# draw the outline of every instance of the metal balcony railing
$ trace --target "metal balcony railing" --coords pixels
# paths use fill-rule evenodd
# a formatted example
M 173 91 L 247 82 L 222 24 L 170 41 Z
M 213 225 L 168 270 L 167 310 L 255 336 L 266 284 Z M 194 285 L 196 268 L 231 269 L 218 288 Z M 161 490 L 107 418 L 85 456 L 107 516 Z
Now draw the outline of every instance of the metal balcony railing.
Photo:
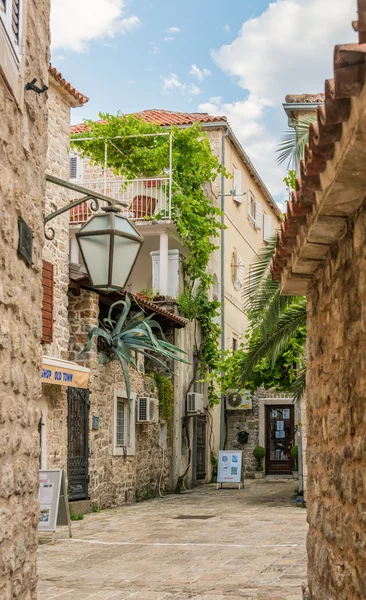
M 142 220 L 171 220 L 171 181 L 170 177 L 150 178 L 127 180 L 120 179 L 88 181 L 80 182 L 80 185 L 90 190 L 113 198 L 124 205 L 121 213 L 133 221 Z M 93 214 L 90 205 L 88 201 L 72 209 L 70 215 L 70 222 L 75 225 L 81 225 L 90 219 Z

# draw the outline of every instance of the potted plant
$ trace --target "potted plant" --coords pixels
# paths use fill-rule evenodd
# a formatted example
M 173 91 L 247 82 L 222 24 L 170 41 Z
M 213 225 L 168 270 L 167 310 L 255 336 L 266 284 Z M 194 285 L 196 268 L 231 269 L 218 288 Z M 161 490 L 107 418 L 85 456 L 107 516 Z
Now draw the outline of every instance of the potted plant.
M 260 446 L 256 446 L 253 451 L 253 454 L 257 462 L 257 469 L 255 472 L 255 478 L 257 479 L 264 478 L 265 474 L 263 467 L 262 461 L 266 454 L 266 451 L 264 447 Z
M 292 472 L 295 479 L 298 479 L 298 446 L 293 446 L 290 451 L 291 456 L 294 462 L 294 467 Z
M 138 293 L 137 291 L 136 296 L 148 301 L 152 302 L 157 295 L 157 292 L 151 288 L 142 288 Z

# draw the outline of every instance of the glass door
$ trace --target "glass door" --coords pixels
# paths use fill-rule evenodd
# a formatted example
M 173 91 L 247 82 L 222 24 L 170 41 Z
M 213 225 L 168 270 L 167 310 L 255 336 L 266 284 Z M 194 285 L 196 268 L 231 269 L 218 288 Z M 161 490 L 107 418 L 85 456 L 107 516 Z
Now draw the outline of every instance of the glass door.
M 292 473 L 293 465 L 293 461 L 290 454 L 290 450 L 294 444 L 294 405 L 280 406 L 266 406 L 266 474 L 289 475 Z

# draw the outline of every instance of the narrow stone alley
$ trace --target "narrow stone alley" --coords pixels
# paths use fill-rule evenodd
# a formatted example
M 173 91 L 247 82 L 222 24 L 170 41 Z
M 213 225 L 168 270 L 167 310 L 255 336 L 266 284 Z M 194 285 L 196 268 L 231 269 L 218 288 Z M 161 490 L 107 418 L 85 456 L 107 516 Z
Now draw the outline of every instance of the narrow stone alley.
M 72 522 L 73 540 L 66 539 L 63 529 L 58 530 L 54 546 L 47 534 L 40 535 L 38 599 L 92 600 L 225 600 L 301 600 L 301 583 L 306 581 L 306 511 L 296 506 L 294 495 L 296 484 L 293 480 L 248 480 L 243 490 L 233 489 L 216 490 L 215 486 L 207 485 L 180 496 L 173 495 L 143 503 L 86 515 L 84 521 Z

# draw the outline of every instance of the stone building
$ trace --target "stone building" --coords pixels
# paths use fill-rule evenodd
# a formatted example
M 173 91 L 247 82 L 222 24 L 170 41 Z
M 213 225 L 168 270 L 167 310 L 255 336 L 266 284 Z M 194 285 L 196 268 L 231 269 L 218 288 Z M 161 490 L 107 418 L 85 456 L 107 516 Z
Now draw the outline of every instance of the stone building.
M 247 323 L 242 304 L 242 285 L 259 250 L 271 239 L 279 225 L 279 210 L 262 180 L 240 144 L 225 117 L 216 117 L 203 113 L 183 113 L 161 110 L 146 110 L 135 115 L 149 122 L 158 123 L 167 134 L 170 126 L 187 127 L 199 120 L 210 141 L 212 151 L 226 168 L 233 178 L 220 177 L 206 185 L 205 191 L 216 206 L 224 209 L 222 221 L 225 226 L 217 249 L 211 256 L 208 269 L 213 279 L 211 299 L 221 300 L 222 310 L 216 321 L 221 325 L 221 349 L 236 350 L 244 337 Z M 121 177 L 116 177 L 107 167 L 91 165 L 89 161 L 79 156 L 74 146 L 75 154 L 70 158 L 72 180 L 89 188 L 112 194 L 129 205 L 126 212 L 145 239 L 144 245 L 126 287 L 134 295 L 147 289 L 168 300 L 168 309 L 176 311 L 176 301 L 183 287 L 182 264 L 187 251 L 178 236 L 171 216 L 170 195 L 159 193 L 159 186 L 168 185 L 168 177 L 142 178 L 130 182 L 125 191 L 121 190 Z M 172 476 L 173 488 L 181 475 L 185 473 L 185 484 L 189 486 L 211 480 L 211 454 L 216 455 L 224 443 L 225 429 L 225 406 L 208 407 L 207 385 L 192 381 L 195 360 L 195 324 L 191 321 L 183 328 L 175 330 L 174 343 L 187 352 L 191 366 L 176 364 Z M 187 413 L 186 399 L 188 391 L 199 394 L 204 400 L 198 415 Z M 72 228 L 76 229 L 91 216 L 85 205 L 73 213 Z M 74 262 L 79 262 L 77 247 L 72 232 L 71 253 Z M 71 127 L 72 134 L 77 135 L 86 131 L 86 124 Z M 159 215 L 155 221 L 153 215 Z
M 41 365 L 40 335 L 41 329 L 43 220 L 45 197 L 45 173 L 47 142 L 47 93 L 37 94 L 32 89 L 25 91 L 25 85 L 35 78 L 41 89 L 48 79 L 49 29 L 49 0 L 0 4 L 0 232 L 0 495 L 0 597 L 5 600 L 16 599 L 36 599 L 36 557 L 38 513 L 38 462 L 39 446 L 37 429 L 39 418 L 37 402 L 41 389 L 39 374 Z M 12 19 L 14 10 L 19 10 L 19 19 Z
M 360 600 L 366 597 L 365 513 L 366 459 L 365 439 L 366 429 L 365 397 L 366 393 L 365 363 L 366 359 L 365 316 L 366 294 L 365 278 L 366 186 L 365 151 L 366 121 L 365 51 L 366 31 L 366 3 L 358 0 L 358 19 L 353 25 L 358 34 L 359 43 L 336 46 L 334 54 L 334 78 L 326 81 L 324 107 L 318 109 L 317 122 L 310 127 L 309 142 L 300 169 L 301 173 L 281 231 L 272 265 L 273 276 L 280 281 L 283 294 L 308 295 L 307 380 L 307 442 L 308 488 L 307 498 L 309 527 L 308 540 L 308 564 L 309 596 L 311 600 Z
M 99 325 L 112 303 L 121 299 L 121 295 L 93 290 L 84 270 L 70 263 L 70 212 L 65 212 L 48 223 L 46 229 L 47 240 L 43 252 L 43 358 L 40 433 L 41 458 L 40 465 L 42 469 L 64 469 L 73 512 L 83 512 L 95 507 L 102 508 L 114 506 L 151 496 L 170 488 L 171 454 L 171 437 L 170 424 L 156 418 L 142 422 L 138 414 L 137 398 L 146 397 L 156 406 L 159 401 L 155 380 L 145 375 L 145 364 L 140 361 L 138 371 L 130 370 L 132 389 L 131 402 L 129 408 L 123 375 L 119 363 L 100 364 L 100 348 L 94 348 L 81 359 L 79 354 L 87 342 L 87 334 L 91 328 Z M 55 68 L 50 66 L 48 174 L 67 183 L 69 176 L 69 144 L 70 108 L 83 105 L 88 99 L 67 82 Z M 46 214 L 59 210 L 77 198 L 76 192 L 50 181 L 47 185 Z M 159 307 L 154 307 L 140 301 L 147 315 L 156 312 L 156 318 L 168 335 L 177 327 L 185 327 L 186 321 Z

